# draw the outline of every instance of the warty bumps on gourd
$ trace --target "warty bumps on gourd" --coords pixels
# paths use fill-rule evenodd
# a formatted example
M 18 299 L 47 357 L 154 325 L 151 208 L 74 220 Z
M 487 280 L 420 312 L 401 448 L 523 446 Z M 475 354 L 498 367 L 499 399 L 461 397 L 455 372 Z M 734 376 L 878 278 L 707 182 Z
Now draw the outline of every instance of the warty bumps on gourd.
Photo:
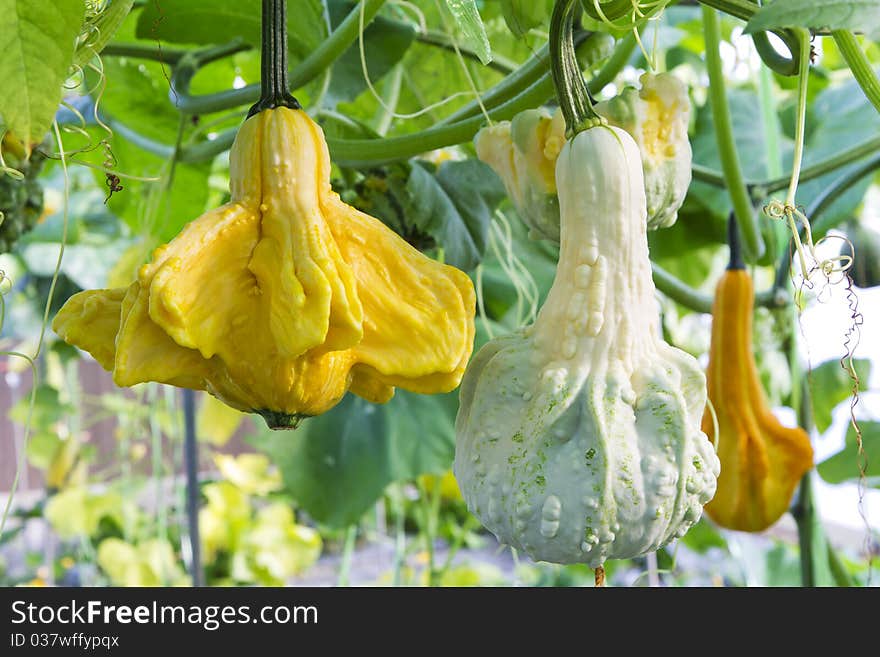
M 688 137 L 690 102 L 686 86 L 671 73 L 644 73 L 640 79 L 641 89 L 627 87 L 617 96 L 595 106 L 595 111 L 612 125 L 625 129 L 638 144 L 643 168 L 647 208 L 647 225 L 650 230 L 670 226 L 677 220 L 677 212 L 684 201 L 691 178 L 692 151 Z M 474 142 L 478 157 L 491 166 L 501 179 L 518 213 L 529 228 L 531 238 L 558 242 L 560 238 L 557 187 L 554 174 L 557 157 L 565 141 L 565 121 L 559 109 L 552 114 L 544 108 L 521 111 L 510 122 L 504 121 L 483 129 L 476 136 Z
M 694 358 L 661 340 L 646 234 L 646 204 L 640 152 L 631 136 L 620 128 L 604 126 L 585 129 L 564 145 L 555 166 L 561 221 L 561 246 L 556 278 L 534 324 L 483 346 L 474 357 L 461 383 L 454 470 L 469 508 L 499 539 L 538 560 L 562 563 L 584 562 L 594 567 L 611 558 L 631 558 L 650 552 L 683 535 L 701 516 L 703 505 L 714 496 L 720 461 L 699 425 L 706 402 L 706 379 Z
M 122 387 L 152 380 L 207 391 L 236 409 L 261 413 L 271 427 L 295 426 L 299 418 L 326 412 L 349 390 L 375 403 L 389 400 L 396 385 L 420 393 L 448 392 L 458 385 L 473 348 L 475 293 L 467 274 L 424 256 L 378 220 L 344 203 L 330 187 L 330 158 L 322 129 L 302 110 L 280 107 L 259 112 L 244 122 L 230 151 L 231 201 L 191 222 L 171 242 L 157 249 L 128 288 L 84 291 L 71 297 L 52 322 L 61 338 L 91 353 Z

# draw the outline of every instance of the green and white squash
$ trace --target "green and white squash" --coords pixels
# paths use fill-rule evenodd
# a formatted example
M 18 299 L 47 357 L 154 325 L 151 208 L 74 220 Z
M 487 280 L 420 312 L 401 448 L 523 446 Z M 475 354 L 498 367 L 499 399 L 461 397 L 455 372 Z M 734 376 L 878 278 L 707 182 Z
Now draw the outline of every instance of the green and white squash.
M 645 190 L 639 148 L 626 130 L 602 125 L 581 132 L 563 146 L 555 168 L 561 215 L 561 248 L 556 278 L 535 323 L 514 334 L 488 342 L 473 358 L 461 384 L 454 471 L 469 509 L 502 541 L 541 561 L 602 565 L 606 559 L 635 557 L 657 549 L 683 534 L 700 518 L 703 505 L 713 497 L 720 463 L 700 425 L 707 397 L 705 376 L 694 358 L 662 341 L 647 246 Z
M 596 105 L 594 110 L 610 124 L 625 129 L 639 146 L 647 204 L 647 225 L 649 230 L 672 226 L 677 219 L 677 213 L 684 201 L 691 179 L 692 149 L 687 135 L 691 111 L 687 87 L 671 73 L 644 73 L 640 79 L 641 89 L 627 87 L 617 96 Z M 530 230 L 531 239 L 544 239 L 558 243 L 560 238 L 560 216 L 554 172 L 557 158 L 565 141 L 565 122 L 559 108 L 552 115 L 545 107 L 521 111 L 510 121 L 503 121 L 484 128 L 477 133 L 474 143 L 478 158 L 489 165 L 500 177 L 519 215 Z

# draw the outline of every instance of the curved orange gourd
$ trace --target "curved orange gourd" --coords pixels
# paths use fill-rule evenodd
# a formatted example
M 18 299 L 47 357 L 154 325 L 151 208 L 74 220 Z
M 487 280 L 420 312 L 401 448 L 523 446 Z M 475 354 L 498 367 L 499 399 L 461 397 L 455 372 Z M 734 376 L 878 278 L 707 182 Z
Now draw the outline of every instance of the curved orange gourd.
M 705 507 L 706 512 L 719 525 L 731 529 L 753 532 L 761 531 L 775 523 L 789 507 L 796 486 L 804 473 L 812 467 L 813 453 L 808 435 L 802 428 L 785 428 L 772 413 L 762 386 L 754 359 L 752 336 L 754 293 L 753 282 L 740 259 L 735 226 L 731 221 L 731 263 L 718 282 L 714 301 L 710 355 L 707 373 L 708 396 L 717 414 L 719 440 L 715 438 L 712 418 L 708 408 L 703 418 L 702 429 L 716 443 L 721 464 L 716 495 Z

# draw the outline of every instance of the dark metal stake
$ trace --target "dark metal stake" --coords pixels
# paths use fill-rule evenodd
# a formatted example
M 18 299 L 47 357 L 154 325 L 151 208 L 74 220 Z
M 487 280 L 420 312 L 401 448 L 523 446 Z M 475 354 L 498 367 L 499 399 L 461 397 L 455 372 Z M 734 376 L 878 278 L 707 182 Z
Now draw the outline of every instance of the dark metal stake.
M 193 586 L 204 586 L 204 577 L 200 555 L 200 540 L 198 518 L 198 510 L 200 498 L 198 475 L 198 447 L 196 439 L 195 420 L 195 402 L 194 391 L 190 389 L 183 389 L 183 406 L 185 430 L 184 452 L 186 472 L 186 487 L 187 515 L 191 556 L 190 568 Z

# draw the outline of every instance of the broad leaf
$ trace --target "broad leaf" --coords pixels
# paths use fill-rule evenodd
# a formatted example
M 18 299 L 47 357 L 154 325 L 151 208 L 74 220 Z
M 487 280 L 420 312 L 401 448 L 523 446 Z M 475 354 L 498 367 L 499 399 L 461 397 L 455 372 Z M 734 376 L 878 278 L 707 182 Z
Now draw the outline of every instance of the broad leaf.
M 850 397 L 852 393 L 853 383 L 848 371 L 843 369 L 838 360 L 831 360 L 823 363 L 813 369 L 808 379 L 810 386 L 816 428 L 820 433 L 826 431 L 832 422 L 832 411 L 837 405 Z M 860 390 L 867 390 L 871 369 L 871 361 L 867 359 L 854 359 L 854 366 L 859 379 Z
M 775 28 L 791 28 L 798 27 L 816 29 L 854 29 L 875 36 L 880 28 L 880 0 L 775 0 L 756 11 L 744 29 L 747 34 Z
M 865 474 L 868 484 L 880 488 L 880 422 L 868 421 L 860 421 L 859 425 L 862 436 L 862 443 L 864 455 L 859 454 L 857 437 L 854 429 L 850 425 L 847 432 L 845 446 L 842 450 L 818 465 L 817 470 L 824 480 L 830 483 L 839 483 L 847 481 L 858 481 L 860 477 L 860 469 L 865 466 Z
M 476 160 L 443 162 L 434 174 L 427 164 L 419 161 L 414 163 L 407 185 L 410 199 L 410 210 L 409 219 L 416 228 L 432 236 L 443 249 L 445 262 L 466 271 L 473 269 L 481 259 L 486 247 L 488 231 L 494 209 L 505 196 L 503 186 L 488 166 Z
M 82 26 L 85 8 L 84 2 L 75 0 L 0 0 L 0 52 L 4 53 L 0 61 L 0 117 L 6 128 L 26 144 L 28 149 L 42 140 L 48 131 L 62 96 L 63 85 L 73 58 L 75 40 Z
M 491 49 L 485 27 L 478 11 L 475 0 L 446 0 L 447 5 L 460 30 L 463 43 L 476 53 L 482 63 L 487 64 L 492 60 Z
M 267 454 L 280 469 L 286 487 L 297 503 L 319 522 L 338 527 L 352 524 L 379 499 L 388 483 L 414 478 L 423 473 L 442 473 L 451 466 L 454 448 L 454 419 L 457 408 L 457 394 L 422 396 L 398 389 L 393 399 L 385 405 L 373 405 L 350 394 L 336 407 L 324 415 L 306 420 L 295 432 L 265 432 L 249 441 Z

